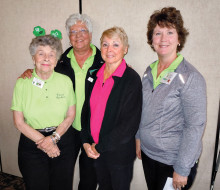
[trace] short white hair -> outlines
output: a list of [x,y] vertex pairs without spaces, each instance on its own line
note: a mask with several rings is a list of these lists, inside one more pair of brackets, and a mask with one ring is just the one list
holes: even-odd
[[70,32],[70,28],[74,25],[79,21],[86,25],[86,26],[88,29],[89,33],[92,33],[92,24],[91,20],[89,16],[85,14],[80,14],[78,13],[70,15],[68,19],[66,21],[66,30],[69,37]]

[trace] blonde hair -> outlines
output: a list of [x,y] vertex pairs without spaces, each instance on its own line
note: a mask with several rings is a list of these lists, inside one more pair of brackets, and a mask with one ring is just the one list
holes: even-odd
[[100,44],[104,43],[103,42],[103,38],[106,37],[112,38],[113,37],[117,37],[115,36],[119,37],[122,42],[124,47],[126,48],[126,47],[128,48],[129,46],[128,41],[128,37],[126,33],[122,27],[118,27],[116,26],[111,28],[110,28],[106,30],[102,33],[102,35],[100,39]]

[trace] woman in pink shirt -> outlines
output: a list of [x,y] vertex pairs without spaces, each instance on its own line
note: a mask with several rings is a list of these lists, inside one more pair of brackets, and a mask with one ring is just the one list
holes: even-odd
[[119,27],[114,27],[104,31],[100,40],[101,42],[101,55],[105,62],[105,63],[97,73],[97,70],[90,72],[90,76],[85,80],[88,84],[89,88],[87,97],[85,101],[82,113],[82,133],[81,135],[84,149],[88,157],[95,159],[94,164],[98,180],[100,190],[126,190],[130,189],[130,183],[132,179],[133,171],[133,166],[135,157],[135,136],[140,122],[142,103],[142,86],[140,77],[132,68],[128,67],[124,59],[124,57],[128,50],[128,38],[124,30]]

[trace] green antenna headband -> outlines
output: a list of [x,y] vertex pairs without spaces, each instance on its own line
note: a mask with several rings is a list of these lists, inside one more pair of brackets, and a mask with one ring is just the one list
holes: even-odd
[[[40,36],[44,36],[46,33],[45,34],[45,29],[39,26],[38,26],[34,27],[34,29],[33,33],[36,37]],[[62,39],[62,34],[59,30],[55,29],[56,30],[52,30],[50,34],[52,36],[57,38]]]

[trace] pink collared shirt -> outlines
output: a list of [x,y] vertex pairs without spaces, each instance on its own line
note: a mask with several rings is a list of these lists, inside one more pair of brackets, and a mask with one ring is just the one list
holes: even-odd
[[97,79],[93,88],[90,99],[90,107],[91,111],[90,126],[91,134],[95,143],[98,144],[99,140],[99,136],[103,119],[106,107],[107,102],[112,89],[114,84],[114,80],[113,80],[112,76],[122,77],[123,74],[126,68],[126,63],[124,59],[123,58],[122,62],[110,77],[103,84],[104,76],[104,69],[106,64],[103,65],[100,69],[97,74]]

